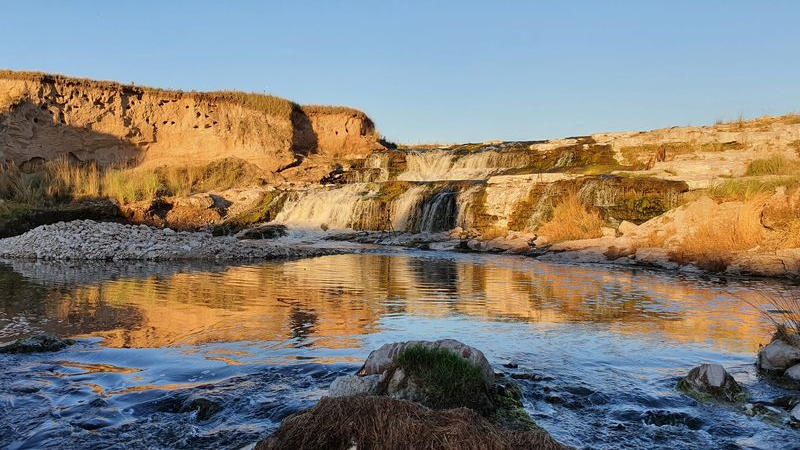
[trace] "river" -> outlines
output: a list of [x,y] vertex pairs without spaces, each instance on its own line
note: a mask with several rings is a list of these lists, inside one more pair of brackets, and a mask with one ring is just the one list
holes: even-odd
[[78,344],[56,353],[0,357],[0,448],[239,448],[266,435],[287,415],[315,404],[336,376],[355,371],[369,352],[387,341],[454,338],[481,349],[499,372],[527,375],[520,381],[531,416],[561,442],[583,448],[784,448],[800,441],[800,432],[717,405],[701,405],[674,390],[674,385],[689,369],[703,362],[722,363],[756,400],[771,400],[783,392],[758,378],[753,364],[759,345],[768,343],[772,325],[746,302],[758,300],[756,292],[789,289],[785,282],[680,275],[639,269],[549,264],[526,257],[383,249],[359,253],[244,265],[219,265],[211,263],[112,263],[6,261],[0,265],[0,343],[44,331],[77,338]]

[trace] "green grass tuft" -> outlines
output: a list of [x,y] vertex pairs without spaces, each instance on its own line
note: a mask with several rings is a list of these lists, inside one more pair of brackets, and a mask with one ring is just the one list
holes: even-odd
[[443,409],[461,407],[467,407],[479,411],[485,411],[488,387],[482,377],[481,370],[456,354],[448,350],[442,349],[432,349],[421,346],[414,346],[404,350],[396,357],[396,365],[404,371],[409,376],[419,379],[421,385],[428,389],[426,405],[435,409]]

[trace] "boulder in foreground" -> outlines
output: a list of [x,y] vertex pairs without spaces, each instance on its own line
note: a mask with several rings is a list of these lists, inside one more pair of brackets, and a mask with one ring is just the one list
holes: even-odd
[[[800,363],[800,347],[788,342],[787,339],[777,338],[759,351],[757,364],[759,369],[770,372],[782,372],[796,364]],[[793,339],[794,342],[799,339]]]
[[716,364],[703,364],[692,369],[685,378],[679,381],[677,388],[683,392],[699,401],[714,400],[728,402],[738,402],[746,400],[746,394],[731,375],[725,370],[723,366]]
[[387,344],[372,352],[357,374],[338,377],[331,385],[328,395],[315,407],[287,418],[276,432],[256,447],[262,449],[321,449],[380,448],[459,449],[566,448],[557,442],[531,419],[522,404],[522,392],[514,382],[495,375],[487,359],[479,350],[454,340],[412,341]]

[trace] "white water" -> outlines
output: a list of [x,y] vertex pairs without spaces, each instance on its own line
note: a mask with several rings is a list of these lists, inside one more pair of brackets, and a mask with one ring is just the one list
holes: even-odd
[[315,229],[325,226],[330,229],[351,229],[357,226],[366,214],[374,213],[374,200],[380,190],[378,185],[366,183],[356,183],[334,188],[317,188],[295,193],[286,202],[283,208],[275,218],[275,222],[298,228]]
[[458,155],[446,150],[410,151],[406,156],[406,170],[398,176],[398,180],[411,181],[485,180],[491,176],[513,169],[523,168],[529,165],[530,159],[525,154],[517,152],[482,151],[464,155]]
[[341,230],[386,230],[416,232],[433,232],[446,231],[456,226],[465,226],[471,223],[477,194],[483,190],[481,186],[464,187],[460,186],[424,184],[413,186],[392,200],[388,206],[380,195],[380,185],[375,183],[357,183],[334,187],[319,187],[292,194],[274,221],[301,230],[318,230],[322,229]]

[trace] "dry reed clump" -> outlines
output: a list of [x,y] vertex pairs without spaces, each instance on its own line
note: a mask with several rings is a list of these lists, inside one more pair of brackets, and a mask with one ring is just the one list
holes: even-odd
[[800,310],[800,290],[795,289],[793,292],[775,292],[763,290],[756,291],[762,302],[758,303],[754,301],[743,298],[743,301],[752,306],[771,322],[776,326],[776,332],[773,338],[776,339],[780,338],[796,345],[800,345]]
[[390,449],[411,448],[420,450],[537,449],[545,450],[566,448],[543,431],[509,430],[496,426],[472,410],[465,408],[442,410],[432,410],[412,402],[385,397],[363,396],[322,398],[318,404],[307,410],[286,418],[274,434],[257,445],[256,450],[290,449],[295,450],[328,449],[346,449],[355,447],[360,449],[383,448]]
[[792,189],[800,187],[800,174],[797,176],[767,176],[749,177],[733,179],[728,179],[714,185],[701,194],[706,195],[717,200],[731,201],[736,200],[749,200],[759,195],[770,194],[774,192],[776,188],[783,187],[787,189]]
[[555,242],[602,237],[604,222],[598,212],[587,209],[581,201],[577,192],[569,192],[553,210],[552,218],[537,229],[537,233],[548,238],[551,242]]
[[762,244],[765,237],[765,231],[761,221],[761,214],[768,198],[766,195],[759,195],[742,203],[733,220],[712,217],[697,226],[695,230],[682,240],[671,254],[671,259],[685,263],[694,263],[704,269],[714,271],[723,271],[736,252],[751,249]]
[[39,206],[66,201],[99,198],[112,198],[123,204],[153,199],[159,196],[184,196],[196,193],[227,189],[260,183],[261,170],[245,161],[234,158],[228,158],[203,165],[190,165],[178,167],[160,167],[151,169],[137,168],[99,168],[95,165],[75,165],[64,159],[48,162],[39,170],[33,173],[26,173],[12,165],[0,169],[0,199],[26,205]]

